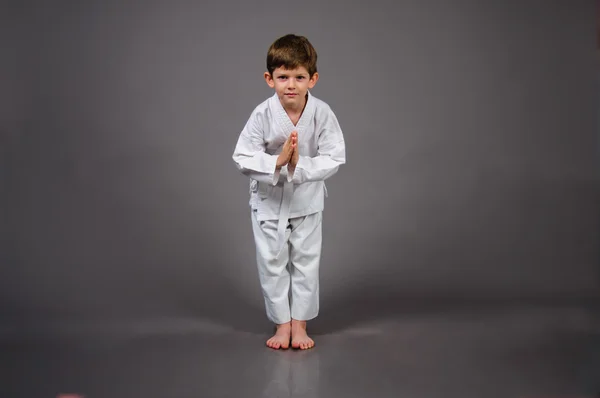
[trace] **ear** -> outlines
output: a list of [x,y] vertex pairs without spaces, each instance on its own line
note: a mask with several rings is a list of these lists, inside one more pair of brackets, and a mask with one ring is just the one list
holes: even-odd
[[274,81],[272,76],[267,70],[264,74],[264,76],[265,80],[269,87],[274,88]]
[[319,76],[318,72],[315,72],[313,76],[310,78],[308,86],[311,89],[315,86],[319,78]]

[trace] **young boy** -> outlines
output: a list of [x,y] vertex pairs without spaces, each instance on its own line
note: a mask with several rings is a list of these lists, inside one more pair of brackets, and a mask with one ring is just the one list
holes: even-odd
[[324,181],[336,173],[340,165],[345,164],[345,144],[341,129],[335,115],[326,103],[314,97],[310,92],[319,78],[316,67],[317,53],[306,37],[289,34],[278,39],[270,46],[267,56],[267,71],[264,75],[267,84],[275,90],[274,94],[255,108],[240,135],[232,157],[237,168],[250,179],[250,196],[251,218],[256,249],[256,261],[268,319],[276,324],[276,334],[266,342],[267,346],[276,349],[289,347],[290,341],[293,348],[308,349],[314,347],[314,341],[306,334],[306,323],[319,314],[319,270],[322,234],[321,226],[326,190]]

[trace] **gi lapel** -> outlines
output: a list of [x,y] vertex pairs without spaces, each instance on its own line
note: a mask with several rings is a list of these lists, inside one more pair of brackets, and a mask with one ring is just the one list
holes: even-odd
[[296,131],[299,133],[304,132],[309,125],[314,115],[316,107],[311,93],[308,91],[308,96],[306,105],[300,118],[296,126],[294,126],[292,122],[276,94],[272,97],[271,104],[271,108],[275,119],[282,130],[287,140],[292,131]]

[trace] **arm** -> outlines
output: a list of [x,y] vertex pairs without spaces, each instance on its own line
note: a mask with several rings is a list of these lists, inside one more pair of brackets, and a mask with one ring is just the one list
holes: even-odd
[[295,167],[292,165],[293,161],[288,165],[288,174],[287,179],[295,184],[301,184],[305,182],[326,180],[335,174],[341,165],[345,164],[346,160],[345,153],[345,141],[340,126],[336,117],[332,110],[328,108],[318,140],[318,153],[316,157],[300,156],[296,156],[297,160]]
[[288,177],[286,172],[277,167],[277,163],[278,155],[271,155],[265,152],[265,146],[263,138],[261,122],[258,114],[253,113],[244,127],[238,139],[232,158],[238,170],[247,176],[258,181],[268,183],[275,185],[281,180]]

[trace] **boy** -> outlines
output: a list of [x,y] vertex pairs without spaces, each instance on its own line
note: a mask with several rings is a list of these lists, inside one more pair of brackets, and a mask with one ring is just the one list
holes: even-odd
[[321,224],[326,190],[324,181],[336,173],[340,165],[345,164],[345,144],[341,129],[335,115],[326,103],[316,98],[309,92],[318,80],[316,51],[305,37],[289,34],[278,39],[270,46],[267,56],[267,71],[264,75],[267,84],[275,90],[274,94],[255,108],[240,135],[232,157],[237,168],[250,179],[250,207],[259,276],[268,319],[276,324],[276,334],[266,342],[267,346],[276,349],[289,347],[290,341],[293,348],[308,349],[314,347],[314,341],[306,334],[306,323],[319,314],[319,269],[322,233]]

